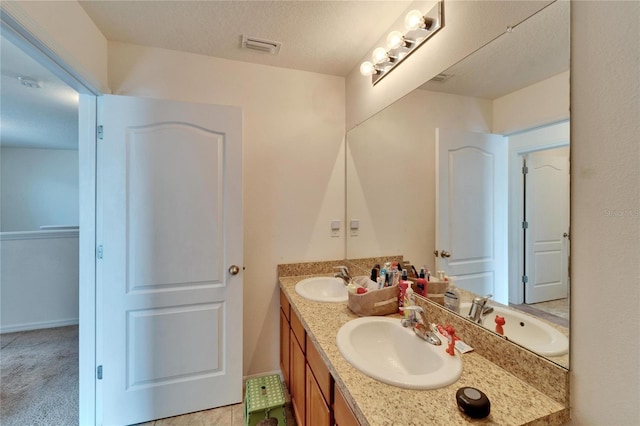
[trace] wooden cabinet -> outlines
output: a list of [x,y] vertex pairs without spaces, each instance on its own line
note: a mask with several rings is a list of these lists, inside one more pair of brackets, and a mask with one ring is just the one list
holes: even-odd
[[280,364],[284,382],[287,388],[290,389],[290,324],[282,309],[281,308],[280,315]]
[[293,328],[295,319],[300,324],[295,312],[291,311],[291,320],[290,349],[290,390],[294,414],[297,425],[305,425],[305,393],[306,383],[305,379],[306,369],[306,361],[304,349],[305,342],[304,337],[304,330],[302,327],[302,346]]
[[312,371],[323,397],[328,404],[330,404],[332,400],[331,396],[333,381],[333,379],[326,365],[318,352],[318,350],[307,335],[306,354],[306,360]]
[[347,404],[345,399],[338,387],[334,385],[334,403],[333,407],[334,421],[335,426],[360,426],[355,416]]
[[291,395],[292,406],[297,426],[330,426],[334,424],[341,426],[357,426],[358,422],[342,396],[334,385],[334,380],[318,350],[307,334],[294,309],[290,306],[287,298],[281,290],[280,295],[281,308],[280,317],[280,362],[285,382]]
[[310,367],[307,363],[306,376],[306,413],[307,417],[306,426],[331,426],[331,413],[320,388]]

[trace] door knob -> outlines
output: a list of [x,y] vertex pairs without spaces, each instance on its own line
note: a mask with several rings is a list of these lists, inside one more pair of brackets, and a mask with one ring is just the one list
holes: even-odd
[[569,236],[570,235],[566,232],[564,232],[563,235],[564,238],[568,238]]
[[236,275],[239,273],[240,269],[237,265],[231,265],[228,270],[231,275]]
[[449,258],[451,256],[450,252],[443,250],[441,250],[440,255],[443,258]]

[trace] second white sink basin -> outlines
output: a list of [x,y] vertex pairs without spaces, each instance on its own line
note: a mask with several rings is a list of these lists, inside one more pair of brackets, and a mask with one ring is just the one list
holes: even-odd
[[303,280],[297,283],[295,287],[296,292],[301,296],[310,300],[324,302],[346,302],[348,299],[348,290],[341,278],[327,277],[311,277]]
[[[496,329],[495,319],[497,315],[505,318],[505,323],[503,327],[504,336],[510,340],[522,346],[543,356],[558,356],[566,354],[569,348],[569,342],[566,336],[548,324],[533,317],[512,309],[492,305],[494,311],[486,316],[483,320],[482,326],[492,331]],[[466,317],[472,304],[468,303],[462,303],[460,307],[460,313]]]
[[403,328],[399,319],[380,317],[362,317],[348,322],[341,327],[336,338],[338,348],[344,358],[358,370],[375,379],[388,384],[409,389],[434,389],[447,386],[457,381],[462,372],[462,361],[458,353],[453,356],[446,353],[447,341],[443,336],[439,335],[443,345],[435,346],[421,339],[409,328]]

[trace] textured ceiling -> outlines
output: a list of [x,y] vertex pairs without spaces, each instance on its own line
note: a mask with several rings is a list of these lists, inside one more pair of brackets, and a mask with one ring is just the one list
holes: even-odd
[[[1,66],[0,95],[0,144],[4,147],[48,148],[57,149],[78,149],[78,96],[76,92],[2,36],[0,40],[0,62]],[[36,89],[23,86],[18,79],[19,75],[29,77],[40,82],[43,88]]]
[[[359,60],[369,52],[380,37],[408,7],[412,1],[163,1],[134,1],[96,0],[79,2],[108,40],[170,49],[229,59],[341,76],[345,76],[359,64]],[[278,56],[239,48],[242,35],[246,35],[281,42],[282,47]]]
[[506,33],[442,73],[453,76],[443,82],[430,81],[424,84],[421,89],[471,96],[488,99],[495,99],[540,81],[569,70],[570,46],[570,4],[566,1],[557,1],[515,27],[512,32]]

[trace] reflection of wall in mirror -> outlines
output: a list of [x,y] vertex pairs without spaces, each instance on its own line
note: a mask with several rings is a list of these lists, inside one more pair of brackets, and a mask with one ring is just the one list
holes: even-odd
[[[522,130],[569,117],[569,84],[568,73],[564,73],[495,100],[491,100],[419,90],[411,93],[349,132],[347,138],[347,219],[360,219],[360,229],[357,236],[348,236],[347,257],[353,258],[394,254],[404,254],[405,258],[419,265],[424,264],[433,269],[433,252],[435,245],[435,129],[439,127],[479,132],[496,133],[495,126],[500,125],[502,130],[518,128]],[[546,98],[545,108],[532,108],[535,98]]]

